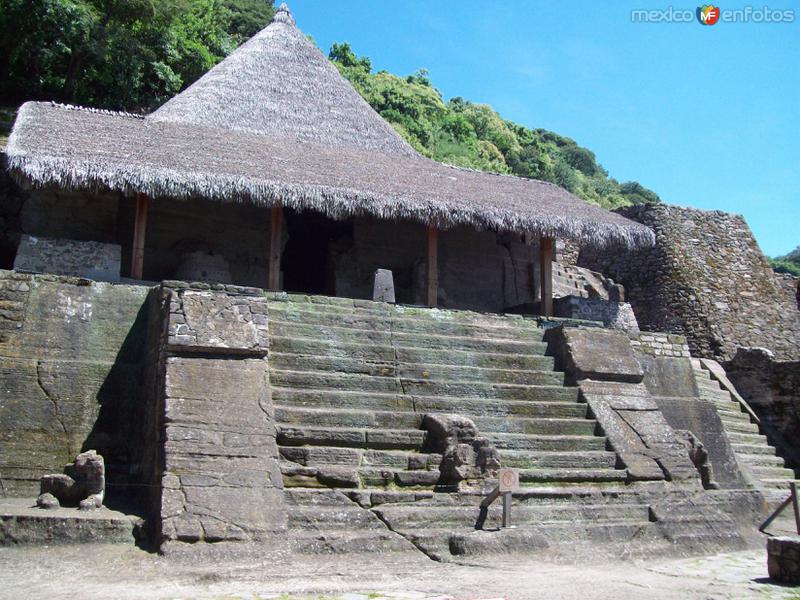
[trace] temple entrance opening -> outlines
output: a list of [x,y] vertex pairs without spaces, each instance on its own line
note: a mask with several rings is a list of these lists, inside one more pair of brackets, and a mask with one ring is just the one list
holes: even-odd
[[286,209],[285,216],[288,238],[282,258],[282,268],[284,279],[284,289],[289,292],[330,295],[335,295],[334,267],[331,257],[331,246],[352,243],[353,235],[353,221],[337,221],[315,212],[308,211],[302,212]]

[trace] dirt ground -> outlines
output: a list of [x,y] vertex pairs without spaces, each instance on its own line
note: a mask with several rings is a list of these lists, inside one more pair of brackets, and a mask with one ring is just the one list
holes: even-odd
[[351,555],[347,557],[306,557],[294,560],[279,556],[255,559],[244,556],[227,560],[166,558],[126,546],[96,545],[88,546],[0,547],[0,598],[7,599],[171,599],[278,599],[399,600],[434,600],[543,599],[547,600],[628,599],[738,599],[747,598],[800,600],[800,588],[781,587],[767,580],[766,550],[751,550],[699,558],[675,560],[661,559],[570,565],[528,560],[499,559],[477,566],[438,563],[418,555]]

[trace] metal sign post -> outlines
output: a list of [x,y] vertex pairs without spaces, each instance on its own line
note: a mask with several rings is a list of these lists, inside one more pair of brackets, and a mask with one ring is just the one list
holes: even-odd
[[503,508],[502,519],[502,527],[505,528],[511,527],[511,509],[512,493],[519,490],[519,472],[515,469],[505,468],[498,471],[498,491],[502,494],[503,498],[502,504]]
[[481,503],[479,515],[475,525],[476,530],[482,529],[488,514],[488,508],[498,497],[502,495],[502,504],[503,508],[502,519],[502,528],[506,528],[511,527],[511,509],[512,493],[519,490],[519,472],[515,469],[505,468],[498,471],[498,485],[484,499]]

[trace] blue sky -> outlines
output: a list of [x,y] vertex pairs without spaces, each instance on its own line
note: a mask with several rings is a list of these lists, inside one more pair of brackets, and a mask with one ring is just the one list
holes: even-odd
[[[665,202],[743,214],[767,256],[784,254],[800,244],[800,74],[800,3],[786,0],[750,4],[753,8],[793,9],[796,14],[793,24],[721,23],[709,27],[694,23],[632,23],[631,8],[695,9],[697,4],[672,0],[661,2],[541,1],[401,0],[291,0],[290,5],[299,27],[327,51],[333,41],[349,42],[357,54],[370,56],[374,68],[405,76],[424,66],[446,99],[456,96],[492,105],[504,117],[530,127],[542,127],[573,138],[596,153],[599,162],[619,181],[636,180],[656,191]],[[740,0],[738,4],[722,4],[723,10],[748,6]]]

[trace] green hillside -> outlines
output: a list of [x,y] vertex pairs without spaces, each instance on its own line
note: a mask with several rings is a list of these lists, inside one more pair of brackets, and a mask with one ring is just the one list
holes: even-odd
[[799,246],[786,255],[770,259],[770,263],[774,270],[780,273],[787,273],[795,276],[800,277],[800,246]]
[[577,144],[574,140],[543,129],[530,129],[502,118],[491,106],[473,103],[458,97],[445,102],[440,92],[432,84],[427,72],[423,70],[406,77],[399,77],[384,71],[373,73],[370,59],[356,56],[348,44],[333,44],[329,57],[343,74],[379,114],[388,121],[421,153],[433,159],[454,165],[545,180],[559,184],[589,202],[608,208],[641,203],[655,203],[661,201],[655,193],[636,182],[621,183],[608,176],[608,172],[598,163],[592,151]]

